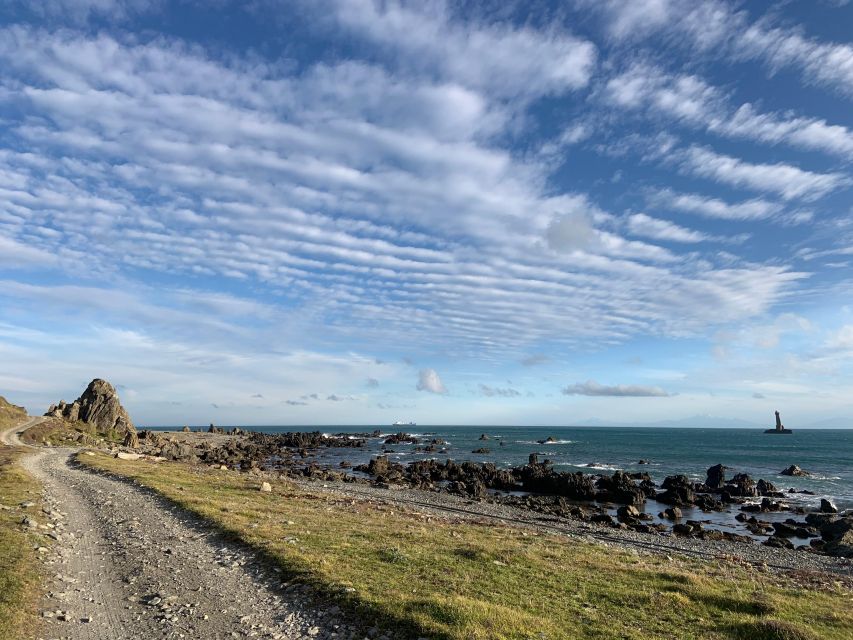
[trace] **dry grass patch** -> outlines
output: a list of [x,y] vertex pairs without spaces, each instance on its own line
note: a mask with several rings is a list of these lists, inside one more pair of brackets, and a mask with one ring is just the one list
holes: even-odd
[[[34,552],[35,536],[23,530],[20,523],[25,513],[36,513],[40,506],[40,489],[38,483],[15,463],[17,458],[23,453],[22,449],[0,444],[0,637],[21,639],[33,637],[37,611],[36,607],[39,595],[40,567]],[[0,397],[0,431],[26,420],[26,411],[8,403],[4,398]],[[28,500],[36,505],[25,510],[19,505]]]
[[420,513],[369,502],[346,500],[307,491],[285,482],[273,482],[273,494],[258,492],[259,481],[247,475],[173,463],[129,462],[100,455],[79,457],[84,464],[133,478],[219,526],[222,530],[265,552],[290,578],[310,583],[354,610],[377,619],[383,626],[411,629],[413,634],[458,640],[548,638],[739,638],[748,630],[774,629],[839,640],[853,637],[851,591],[841,588],[819,591],[779,585],[779,578],[724,562],[705,563],[632,553],[624,550],[501,526],[445,522]]

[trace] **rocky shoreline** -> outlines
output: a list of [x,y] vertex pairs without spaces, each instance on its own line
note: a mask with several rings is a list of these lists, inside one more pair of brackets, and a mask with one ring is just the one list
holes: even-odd
[[[387,489],[394,486],[432,494],[445,494],[545,515],[655,536],[754,544],[758,539],[768,547],[853,559],[853,513],[840,513],[826,500],[815,513],[786,504],[786,494],[767,481],[742,474],[726,477],[726,466],[718,464],[708,468],[705,482],[696,483],[684,475],[667,476],[658,486],[648,474],[616,471],[611,475],[557,471],[549,461],[532,454],[527,464],[505,469],[490,463],[420,460],[404,465],[390,461],[387,455],[378,455],[358,466],[342,460],[336,469],[319,465],[313,457],[321,449],[363,449],[368,438],[384,437],[385,449],[401,442],[440,449],[443,443],[439,440],[420,442],[408,433],[382,434],[378,431],[356,434],[325,434],[319,432],[293,432],[270,434],[233,429],[227,432],[211,425],[207,433],[140,431],[137,447],[121,447],[117,455],[133,457],[141,456],[192,463],[262,475],[271,474]],[[736,511],[743,534],[712,527],[700,518],[685,518],[681,511],[689,508],[706,513]],[[643,510],[655,502],[661,507],[657,519]],[[790,514],[784,521],[763,519],[764,514]]]

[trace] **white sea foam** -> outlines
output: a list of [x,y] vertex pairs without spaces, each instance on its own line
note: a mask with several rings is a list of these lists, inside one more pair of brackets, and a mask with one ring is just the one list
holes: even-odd
[[513,441],[518,444],[541,445],[560,445],[571,444],[575,441],[569,440],[541,441],[526,440],[519,441]]
[[576,463],[567,462],[563,463],[557,463],[557,466],[568,466],[585,469],[589,469],[611,471],[616,471],[621,469],[622,467],[605,463],[594,462],[592,463],[582,463],[584,464]]

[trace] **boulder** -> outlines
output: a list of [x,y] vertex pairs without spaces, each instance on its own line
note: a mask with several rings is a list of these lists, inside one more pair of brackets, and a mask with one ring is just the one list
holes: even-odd
[[831,514],[837,514],[838,510],[836,506],[830,501],[826,499],[821,499],[820,508],[820,513]]
[[595,483],[598,490],[599,490],[595,498],[600,501],[608,501],[630,505],[641,504],[645,503],[645,494],[628,475],[621,471],[617,471],[610,477],[604,476]]
[[725,483],[725,471],[726,467],[721,464],[717,464],[707,469],[705,485],[711,490],[721,489]]
[[272,488],[269,482],[263,482],[260,487],[259,490],[262,492],[272,492]]
[[801,476],[803,477],[811,475],[810,473],[802,469],[796,465],[792,465],[785,469],[780,472],[781,475],[790,476]]
[[756,485],[748,474],[742,473],[736,475],[726,483],[725,488],[726,492],[731,496],[748,497],[758,497],[758,491]]
[[640,512],[632,505],[628,505],[626,506],[621,506],[617,511],[617,517],[620,521],[625,522],[630,522],[636,520],[640,518]]
[[695,499],[692,483],[686,475],[675,475],[666,477],[662,484],[664,492],[657,494],[656,499],[661,502],[676,506],[682,506],[692,504]]
[[660,515],[660,517],[671,520],[677,520],[682,518],[682,512],[680,508],[676,507],[671,507],[664,510]]

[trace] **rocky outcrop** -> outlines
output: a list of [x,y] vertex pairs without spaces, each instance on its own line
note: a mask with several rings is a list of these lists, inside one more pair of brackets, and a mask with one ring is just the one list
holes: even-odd
[[725,483],[725,466],[720,463],[709,468],[706,473],[706,478],[705,485],[712,490],[721,489]]
[[61,401],[56,405],[51,405],[45,415],[64,419],[73,422],[81,421],[94,426],[98,432],[109,434],[114,433],[123,438],[125,446],[132,447],[138,446],[138,439],[135,428],[128,413],[121,404],[115,389],[109,382],[101,379],[93,379],[81,396],[71,404]]
[[802,469],[796,465],[792,465],[785,469],[780,472],[781,475],[790,476],[800,476],[805,477],[810,475],[810,473]]

